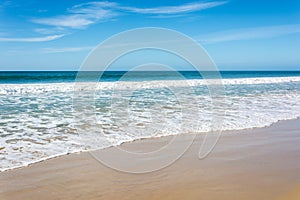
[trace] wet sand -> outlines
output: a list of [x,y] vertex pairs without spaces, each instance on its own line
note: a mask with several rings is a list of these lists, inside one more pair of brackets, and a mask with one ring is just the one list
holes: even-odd
[[[56,199],[69,200],[79,199],[90,200],[107,199],[111,200],[116,199],[209,199],[241,199],[245,200],[249,199],[300,200],[300,119],[276,123],[270,127],[264,128],[223,133],[215,148],[209,156],[201,160],[197,159],[199,150],[204,135],[199,134],[190,148],[178,161],[169,166],[158,171],[141,174],[132,174],[120,172],[107,167],[97,161],[88,153],[73,154],[55,158],[26,167],[0,173],[0,200],[52,200]],[[169,141],[171,137],[146,139],[120,145],[124,149],[134,151],[147,151],[161,147]],[[181,136],[182,140],[172,147],[167,155],[162,155],[158,158],[162,160],[176,153],[176,149],[183,145],[185,140],[192,136]],[[123,161],[135,166],[143,164],[143,159],[136,161]],[[101,151],[106,151],[108,155],[114,156],[113,149],[109,148]]]

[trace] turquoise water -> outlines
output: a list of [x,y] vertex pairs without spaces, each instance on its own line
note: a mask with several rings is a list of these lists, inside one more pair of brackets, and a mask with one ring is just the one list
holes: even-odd
[[[53,157],[83,150],[100,149],[141,138],[158,137],[170,135],[227,130],[238,130],[268,126],[280,120],[294,119],[300,116],[300,72],[221,72],[223,94],[212,96],[213,90],[208,86],[216,84],[213,73],[207,73],[209,80],[203,80],[199,74],[195,72],[135,72],[131,73],[123,72],[105,72],[98,83],[93,82],[98,74],[94,72],[88,72],[75,83],[76,72],[0,72],[0,171],[22,166]],[[214,99],[218,100],[212,104]],[[217,123],[214,118],[218,119]]]
[[[72,71],[48,72],[30,71],[32,72],[10,72],[0,71],[0,84],[37,83],[53,83],[70,82],[74,82],[76,78],[77,72]],[[201,75],[197,72],[190,71],[168,72],[164,72],[155,71],[151,72],[130,72],[130,75],[126,77],[125,81],[136,81],[159,80],[174,80],[178,79],[178,74],[182,75],[185,79],[202,79]],[[300,71],[240,71],[221,71],[220,73],[221,77],[226,79],[231,78],[244,78],[267,77],[281,77],[296,76],[300,76]],[[129,72],[123,71],[107,71],[109,72],[104,72],[99,81],[109,82],[117,81]],[[94,80],[94,76],[99,76],[99,72],[86,72],[85,81]],[[211,74],[211,78],[215,78],[215,73],[209,73],[208,71],[207,75]]]

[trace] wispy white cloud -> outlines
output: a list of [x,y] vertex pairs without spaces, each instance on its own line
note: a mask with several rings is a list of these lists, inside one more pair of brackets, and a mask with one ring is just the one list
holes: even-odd
[[71,15],[69,16],[59,16],[51,18],[46,18],[36,19],[32,21],[39,24],[41,24],[53,26],[65,27],[74,28],[80,28],[84,27],[93,23],[92,19],[84,18],[80,15]]
[[61,15],[47,18],[43,18],[33,19],[32,22],[39,24],[47,25],[51,26],[69,28],[75,29],[79,29],[87,27],[87,26],[97,22],[107,20],[117,15],[118,14],[114,11],[108,8],[115,6],[115,4],[114,3],[106,2],[91,2],[87,3],[81,4],[76,5],[71,8],[67,9],[68,14],[64,15]]
[[68,9],[67,10],[67,14],[45,18],[41,18],[33,19],[32,22],[39,24],[66,28],[79,29],[87,27],[89,25],[96,23],[96,22],[109,20],[123,13],[130,13],[147,14],[156,15],[163,16],[161,15],[170,16],[170,15],[181,16],[178,14],[184,14],[203,10],[211,8],[222,5],[226,3],[226,1],[197,2],[175,6],[168,6],[148,8],[140,8],[127,6],[123,6],[117,3],[113,2],[102,1],[100,2],[90,2],[76,5]]
[[45,53],[58,53],[73,52],[88,51],[92,50],[95,47],[93,46],[84,46],[82,47],[71,47],[55,48],[46,48],[42,49],[42,52]]
[[67,10],[71,13],[73,13],[84,14],[93,12],[98,9],[109,9],[118,7],[118,4],[114,2],[102,1],[98,2],[89,2],[75,5]]
[[65,32],[65,29],[60,27],[50,27],[46,28],[36,28],[35,27],[34,32],[41,34],[46,35],[56,34]]
[[53,40],[58,39],[64,36],[63,34],[61,35],[54,35],[42,37],[23,38],[14,38],[0,37],[0,42],[42,42],[49,41]]
[[179,14],[193,12],[200,11],[202,10],[211,8],[222,5],[226,3],[226,1],[215,1],[213,2],[200,2],[190,3],[182,5],[176,6],[169,6],[150,8],[146,8],[126,7],[120,7],[120,8],[131,12],[143,14]]
[[211,34],[198,37],[198,40],[202,42],[203,43],[215,43],[231,41],[245,40],[258,39],[271,38],[289,34],[298,33],[300,33],[300,24],[293,24],[291,25],[283,25],[273,26],[259,27],[240,29],[225,31],[220,32],[216,33],[211,33]]

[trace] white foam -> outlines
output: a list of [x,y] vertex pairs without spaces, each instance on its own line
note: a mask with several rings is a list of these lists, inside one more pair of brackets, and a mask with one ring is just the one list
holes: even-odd
[[243,84],[247,85],[252,84],[260,84],[283,83],[287,83],[300,82],[300,76],[293,77],[271,77],[249,78],[222,79],[198,79],[176,80],[164,80],[142,81],[130,81],[108,82],[91,83],[87,82],[81,83],[56,83],[34,84],[0,84],[0,94],[6,95],[7,94],[36,94],[48,92],[71,92],[78,89],[83,90],[108,90],[116,88],[119,89],[151,88],[171,87],[183,87],[194,86],[222,84],[225,85],[239,85]]
[[[223,79],[222,83],[228,86],[229,94],[213,104],[208,93],[193,95],[186,89],[180,87],[206,85],[206,80],[168,81],[122,82],[117,83],[109,82],[94,83],[97,90],[104,89],[106,93],[96,93],[96,123],[91,115],[74,115],[72,108],[73,98],[74,89],[91,90],[93,83],[79,83],[79,87],[75,87],[73,83],[30,84],[10,84],[0,85],[0,107],[1,111],[0,126],[0,171],[23,166],[64,154],[92,149],[105,148],[141,138],[159,137],[176,134],[202,132],[207,132],[220,129],[225,130],[238,130],[268,126],[280,120],[294,119],[300,116],[300,77],[278,77],[274,78],[255,78]],[[110,101],[110,95],[113,88],[121,91],[115,91],[116,94],[122,94],[121,90],[132,89],[148,89],[129,97],[117,98],[111,106]],[[179,88],[177,96],[165,89],[166,85]],[[217,80],[207,80],[211,84],[217,84]],[[215,118],[223,126],[215,126]],[[131,104],[123,104],[129,100]],[[251,86],[256,84],[262,84],[255,87]]]

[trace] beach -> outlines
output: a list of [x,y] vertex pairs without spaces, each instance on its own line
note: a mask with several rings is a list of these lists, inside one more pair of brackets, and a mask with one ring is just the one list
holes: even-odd
[[[276,200],[285,199],[300,199],[300,128],[300,119],[281,121],[268,127],[237,131],[231,131],[223,132],[214,150],[205,158],[200,160],[198,156],[199,148],[203,139],[203,134],[198,134],[193,144],[183,156],[170,166],[154,172],[139,174],[131,174],[118,171],[105,166],[95,159],[88,152],[71,154],[36,163],[26,167],[0,172],[0,200],[28,200],[43,199],[48,200],[61,199],[65,200],[78,199],[89,199],[93,200],[104,199],[272,199]],[[157,148],[166,143],[171,136],[157,138],[145,139],[122,144],[121,147],[132,151],[149,150]],[[172,154],[178,146],[174,146],[166,155],[161,155],[161,159]],[[182,139],[177,145],[184,144],[186,134]],[[139,165],[143,163],[142,159],[133,164]],[[110,152],[112,147],[100,150]]]
[[176,1],[89,1],[85,0],[56,2],[50,1],[23,1],[1,0],[0,5],[1,24],[0,35],[0,163],[0,200],[300,200],[300,58],[298,54],[300,45],[300,1],[226,1],[222,0]]

